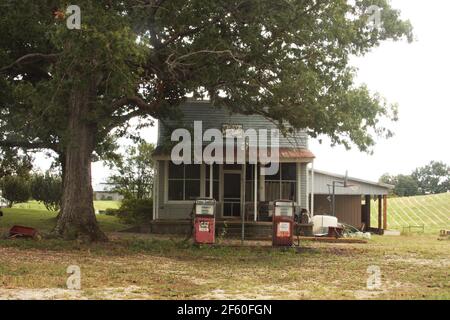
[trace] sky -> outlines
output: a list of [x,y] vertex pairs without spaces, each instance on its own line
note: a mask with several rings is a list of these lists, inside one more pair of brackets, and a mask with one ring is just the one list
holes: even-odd
[[[378,92],[391,103],[397,103],[399,107],[399,121],[390,126],[396,136],[387,140],[377,140],[373,155],[362,153],[354,148],[348,152],[343,146],[331,147],[325,136],[321,145],[317,140],[310,139],[309,149],[316,155],[315,168],[322,170],[343,174],[348,170],[349,176],[377,181],[383,173],[400,174],[408,174],[417,167],[426,165],[432,160],[443,161],[450,164],[450,110],[448,97],[450,93],[450,23],[450,0],[392,0],[392,6],[402,11],[402,17],[410,20],[413,26],[416,40],[412,43],[402,42],[385,42],[365,56],[352,59],[352,63],[358,70],[356,82],[366,84],[372,92]],[[92,165],[92,169],[94,189],[99,189],[101,183],[105,181],[111,172],[98,161]],[[153,127],[142,131],[142,136],[149,142],[157,143],[157,128]],[[36,162],[43,170],[48,168],[50,161],[42,155],[37,155]]]
[[343,174],[348,170],[348,175],[377,181],[383,173],[408,174],[417,167],[425,165],[432,160],[443,161],[450,164],[450,110],[449,105],[450,77],[450,0],[397,0],[391,2],[393,7],[401,10],[403,18],[409,19],[413,25],[416,41],[410,44],[406,42],[386,42],[369,54],[353,60],[353,64],[358,68],[357,83],[366,83],[371,91],[378,92],[390,102],[399,104],[399,121],[391,126],[395,134],[393,138],[386,140],[378,140],[372,156],[355,150],[346,151],[344,147],[331,148],[326,142],[320,144],[316,141],[310,140],[310,149],[316,155],[315,168]]

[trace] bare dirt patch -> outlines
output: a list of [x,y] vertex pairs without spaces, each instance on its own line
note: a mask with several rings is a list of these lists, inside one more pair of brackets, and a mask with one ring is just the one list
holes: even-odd
[[299,299],[305,299],[309,297],[310,291],[306,290],[302,290],[295,288],[295,284],[290,285],[286,285],[280,286],[274,285],[258,286],[250,288],[246,290],[230,290],[216,289],[206,294],[196,297],[198,299],[229,300],[261,300],[284,299],[290,300]]
[[6,289],[0,289],[0,300],[65,300],[69,299],[84,300],[95,298],[96,299],[114,300],[127,299],[136,299],[151,298],[151,296],[147,293],[145,289],[135,286],[128,286],[130,287],[108,288],[81,290],[73,290],[58,288],[46,288],[28,289],[24,288]]

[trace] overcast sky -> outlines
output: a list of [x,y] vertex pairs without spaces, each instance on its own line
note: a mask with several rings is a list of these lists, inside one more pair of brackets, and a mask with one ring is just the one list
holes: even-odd
[[[310,139],[310,149],[316,155],[315,168],[342,174],[347,170],[351,176],[373,180],[377,180],[385,172],[396,174],[401,173],[409,174],[416,167],[425,165],[432,160],[439,160],[450,164],[450,110],[449,106],[450,82],[450,0],[393,0],[392,4],[394,8],[400,9],[404,18],[408,18],[413,24],[416,41],[411,44],[404,42],[386,42],[366,56],[354,59],[353,64],[359,69],[357,83],[366,83],[372,92],[378,92],[390,102],[398,103],[400,120],[391,127],[395,133],[394,137],[388,140],[379,140],[372,156],[355,150],[347,151],[342,147],[330,147],[326,138],[322,144]],[[99,163],[94,163],[93,168],[94,189],[107,178],[109,172]],[[156,128],[149,128],[142,133],[148,142],[156,142]],[[44,170],[48,167],[49,161],[38,155],[37,162]]]
[[347,151],[342,147],[331,148],[325,143],[321,145],[311,139],[310,148],[316,155],[315,167],[321,169],[343,174],[348,168],[349,175],[368,179],[377,180],[384,172],[409,174],[414,168],[427,164],[430,160],[440,160],[450,164],[450,110],[449,105],[450,83],[450,0],[397,0],[392,2],[393,7],[400,9],[404,18],[408,18],[413,24],[416,41],[410,45],[406,42],[384,43],[371,53],[354,61],[355,66],[359,69],[357,82],[366,83],[371,90],[379,92],[390,102],[398,102],[400,120],[392,126],[396,136],[388,140],[379,140],[374,150],[374,155],[368,155],[355,150]]

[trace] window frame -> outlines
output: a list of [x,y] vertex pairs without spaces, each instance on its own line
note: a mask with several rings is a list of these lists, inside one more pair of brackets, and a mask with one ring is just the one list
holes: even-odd
[[[254,171],[254,164],[250,163],[246,163],[246,174],[244,187],[245,189],[245,199],[246,203],[253,203],[254,201],[254,195],[255,191],[254,184],[255,180]],[[257,200],[259,202],[261,198],[261,196],[259,192],[259,186],[261,174],[261,166],[257,164],[257,181],[258,185]],[[250,174],[250,179],[246,179],[248,174]],[[247,184],[249,184],[249,190],[247,190]]]
[[[220,165],[218,164],[213,164],[213,197],[216,192],[217,192],[217,199],[214,198],[216,202],[220,202],[220,180],[221,182],[220,175]],[[210,172],[210,165],[208,164],[204,164],[205,171],[204,178],[204,189],[205,197],[209,197],[209,186],[210,178],[208,177]]]
[[[171,179],[169,176],[170,172],[170,160],[167,160],[165,167],[165,203],[170,204],[180,204],[187,203],[192,204],[195,200],[186,199],[186,181],[198,181],[199,185],[199,193],[198,197],[202,196],[201,195],[202,175],[201,171],[202,169],[200,164],[191,164],[194,165],[199,165],[199,177],[195,179],[191,178],[186,179],[186,164],[180,164],[183,168],[183,178],[175,178]],[[169,187],[170,181],[183,181],[183,199],[178,200],[170,199],[169,195],[170,189]]]
[[[266,201],[273,201],[277,200],[282,199],[283,189],[283,183],[289,183],[294,185],[294,190],[293,197],[294,198],[289,200],[295,201],[297,192],[297,171],[298,169],[296,163],[287,162],[285,163],[279,163],[279,171],[277,175],[277,179],[270,179],[271,176],[265,176],[264,185],[264,189],[265,197]],[[293,180],[288,180],[283,179],[283,165],[288,165],[286,164],[292,165],[294,166],[295,172],[295,179]],[[274,183],[278,184],[278,197],[277,199],[269,200],[267,198],[267,191],[265,190],[268,190],[267,185],[269,183]]]

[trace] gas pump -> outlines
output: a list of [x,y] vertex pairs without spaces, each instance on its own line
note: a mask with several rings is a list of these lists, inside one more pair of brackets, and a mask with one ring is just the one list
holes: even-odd
[[216,201],[211,198],[197,198],[194,205],[194,242],[198,244],[213,244],[215,241],[215,213]]
[[274,202],[274,213],[272,218],[273,222],[273,235],[272,240],[273,246],[293,246],[293,236],[294,214],[294,202],[289,200],[278,200]]

